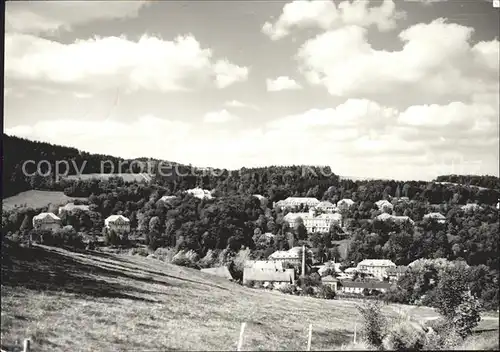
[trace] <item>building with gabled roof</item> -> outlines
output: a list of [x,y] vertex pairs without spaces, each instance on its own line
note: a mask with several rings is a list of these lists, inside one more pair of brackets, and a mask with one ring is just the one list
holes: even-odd
[[111,215],[105,219],[105,228],[106,228],[111,231],[112,230],[118,233],[127,232],[131,231],[130,230],[130,220],[126,217],[122,215]]
[[333,224],[341,224],[342,215],[338,213],[328,213],[318,214],[313,207],[309,212],[295,213],[289,213],[285,215],[284,220],[288,223],[291,228],[296,227],[299,221],[299,218],[302,219],[304,225],[308,233],[321,232],[328,232]]
[[387,272],[388,268],[395,268],[396,264],[390,260],[384,259],[366,259],[357,264],[357,271],[361,273],[371,274],[379,279],[383,279],[384,277],[388,277]]
[[59,207],[58,212],[59,215],[62,215],[63,212],[72,212],[78,210],[85,211],[89,211],[89,206],[87,205],[76,205],[73,203],[67,203],[66,205]]
[[370,295],[373,291],[384,292],[388,291],[392,287],[394,287],[394,284],[388,282],[380,281],[359,281],[345,280],[341,280],[338,284],[340,292],[345,293],[363,294],[366,289]]
[[317,206],[320,202],[317,198],[309,197],[288,197],[287,199],[276,202],[274,205],[283,210],[287,208],[294,208],[298,207],[302,205],[303,206],[313,207]]
[[339,200],[337,203],[337,208],[341,209],[345,209],[349,208],[354,205],[354,201],[351,199],[346,198]]
[[436,212],[425,214],[423,218],[424,220],[429,219],[433,219],[437,221],[439,223],[445,223],[446,221],[446,217],[440,213]]
[[316,205],[315,208],[316,209],[322,212],[327,213],[331,213],[337,210],[336,206],[332,203],[328,201],[322,201]]
[[288,283],[293,284],[295,281],[295,269],[285,269],[282,271],[277,271],[265,269],[251,268],[245,267],[243,271],[243,285],[251,281],[264,283],[268,282],[273,284],[277,284]]
[[387,213],[383,213],[379,215],[374,219],[381,221],[393,221],[397,223],[402,223],[407,222],[411,224],[412,226],[414,223],[414,222],[410,217],[406,216],[400,216],[392,215]]
[[33,217],[32,222],[34,228],[38,230],[49,230],[54,231],[62,228],[62,222],[60,218],[51,212],[43,212]]
[[387,212],[392,212],[393,208],[393,206],[389,201],[385,200],[380,200],[376,202],[375,203],[375,204],[378,208],[380,211]]
[[337,291],[337,287],[338,283],[339,280],[331,275],[329,275],[321,278],[321,282],[323,285],[327,285],[331,287],[334,291]]

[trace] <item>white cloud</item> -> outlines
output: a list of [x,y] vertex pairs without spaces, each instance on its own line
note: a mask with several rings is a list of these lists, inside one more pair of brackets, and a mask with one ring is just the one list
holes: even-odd
[[163,91],[188,90],[213,81],[217,87],[222,88],[247,79],[249,69],[232,64],[226,60],[212,61],[212,50],[202,48],[199,42],[192,36],[179,36],[171,41],[145,35],[137,41],[132,41],[122,37],[112,37],[78,40],[71,44],[64,44],[30,35],[7,33],[5,43],[5,79],[19,79],[33,81],[49,81],[53,83],[78,85],[94,89],[119,87],[126,86],[130,90],[141,89]]
[[[327,31],[306,42],[299,50],[297,56],[301,71],[310,83],[324,85],[331,95],[339,96],[377,99],[381,97],[395,101],[405,99],[407,106],[424,102],[439,102],[439,98],[446,97],[469,99],[474,93],[487,93],[498,92],[499,59],[499,41],[494,40],[473,45],[469,42],[473,29],[468,27],[446,22],[442,19],[438,19],[428,24],[417,24],[401,32],[398,37],[405,43],[401,51],[388,51],[374,49],[368,42],[366,29],[358,26],[348,26],[337,30]],[[405,95],[394,95],[394,92],[405,92]]]
[[273,92],[285,90],[297,90],[302,89],[302,86],[299,84],[294,80],[286,76],[280,76],[275,79],[267,79],[266,82],[267,90],[271,92]]
[[11,1],[6,3],[5,16],[6,32],[14,32],[38,34],[39,33],[53,33],[59,30],[63,30],[70,31],[75,26],[98,20],[107,20],[137,16],[140,9],[149,3],[145,1]]
[[365,27],[376,25],[380,31],[386,31],[395,28],[397,20],[404,17],[404,12],[396,11],[394,1],[390,0],[384,0],[380,6],[375,6],[369,7],[369,0],[343,1],[337,7],[335,2],[327,0],[323,1],[311,0],[313,1],[296,0],[285,5],[281,14],[275,23],[267,22],[262,26],[262,32],[268,36],[273,40],[279,40],[289,35],[293,29],[318,28],[324,30],[340,27],[344,25],[357,25]]
[[92,94],[86,93],[76,92],[72,94],[77,98],[82,99],[87,99],[92,97]]
[[237,108],[247,108],[255,110],[259,110],[259,108],[258,107],[254,105],[241,102],[237,100],[232,100],[224,103],[224,106],[228,107]]
[[224,110],[214,112],[210,112],[206,114],[205,113],[204,120],[205,122],[210,123],[224,123],[236,120],[238,119],[238,117],[228,112],[227,110],[223,109]]
[[248,79],[249,69],[246,67],[241,67],[237,65],[231,63],[227,60],[219,60],[214,66],[213,70],[216,76],[216,84],[218,88],[222,89],[227,87],[233,84],[233,83],[245,81]]

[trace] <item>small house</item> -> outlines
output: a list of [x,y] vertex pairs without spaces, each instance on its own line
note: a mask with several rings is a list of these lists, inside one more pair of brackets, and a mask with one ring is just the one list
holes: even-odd
[[112,230],[118,233],[130,232],[130,221],[128,218],[121,215],[112,215],[105,219],[105,226],[108,230]]
[[38,230],[49,230],[54,231],[62,228],[62,223],[60,218],[54,214],[50,212],[45,212],[37,215],[33,217],[32,224],[33,222],[33,227]]
[[332,276],[333,275],[329,275],[320,279],[323,285],[327,285],[331,287],[334,291],[337,291],[338,279]]
[[253,282],[270,283],[268,284],[278,285],[286,283],[293,284],[295,281],[295,269],[285,269],[282,271],[278,271],[266,269],[253,268],[245,267],[243,273],[243,284],[253,281]]
[[388,282],[378,281],[358,281],[344,280],[338,282],[339,291],[343,293],[352,294],[363,294],[365,293],[369,295],[373,294],[376,292],[382,293],[387,291],[394,285]]
[[69,213],[73,212],[77,210],[85,211],[89,211],[89,206],[87,205],[76,205],[73,203],[69,203],[65,205],[58,208],[58,215],[62,215],[63,212],[67,212]]

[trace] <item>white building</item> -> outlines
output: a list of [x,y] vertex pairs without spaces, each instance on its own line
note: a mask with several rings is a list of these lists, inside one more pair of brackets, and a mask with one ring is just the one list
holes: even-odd
[[[271,254],[268,259],[272,261],[278,261],[284,263],[286,262],[292,264],[296,265],[300,265],[302,261],[302,247],[294,247],[286,251],[277,251]],[[306,248],[306,250],[311,258],[313,257],[313,253],[310,249]]]
[[298,207],[302,205],[304,206],[313,207],[317,206],[320,202],[318,199],[310,197],[288,197],[287,199],[276,202],[276,206],[283,210],[283,209],[288,208],[286,207],[293,208]]
[[389,201],[385,200],[380,200],[376,202],[375,203],[375,204],[378,208],[381,211],[386,213],[391,212],[392,212],[393,208],[393,206]]
[[436,212],[432,212],[434,213],[431,213],[424,215],[423,219],[435,219],[438,223],[442,223],[441,224],[446,222],[446,217],[440,213]]
[[361,273],[371,274],[379,279],[383,279],[384,277],[388,277],[387,270],[390,268],[396,268],[396,264],[389,260],[383,259],[367,259],[360,262],[357,266],[357,271]]
[[407,216],[397,216],[385,213],[383,213],[379,215],[374,219],[381,221],[393,221],[397,223],[402,223],[407,222],[411,224],[412,226],[414,223],[414,221],[410,218]]
[[476,211],[481,209],[483,208],[479,205],[475,203],[469,203],[460,207],[464,211]]
[[45,212],[37,215],[33,217],[32,221],[33,225],[34,228],[38,230],[49,230],[54,231],[60,229],[61,229],[62,225],[61,219],[57,216],[54,214],[50,212]]
[[322,212],[327,213],[332,213],[337,210],[336,206],[332,203],[328,201],[322,201],[315,206],[316,209]]
[[72,212],[78,209],[84,211],[89,211],[89,206],[87,205],[76,205],[73,203],[69,203],[65,205],[58,208],[58,215],[62,215],[63,212]]
[[290,227],[294,227],[299,223],[299,218],[302,219],[304,225],[308,233],[321,232],[328,232],[332,224],[341,224],[342,216],[338,213],[331,213],[317,214],[316,210],[312,208],[309,212],[295,213],[289,213],[285,215],[284,220],[289,223]]
[[171,201],[177,197],[175,196],[172,195],[168,196],[162,196],[159,200],[163,202],[167,203]]
[[266,260],[248,260],[244,262],[244,267],[247,268],[262,269],[278,271],[282,271],[284,270],[283,263],[282,261]]
[[212,197],[212,195],[210,191],[203,189],[196,187],[198,188],[191,189],[186,191],[186,192],[191,194],[195,197],[201,199],[211,199]]
[[344,210],[348,209],[352,206],[354,205],[354,201],[351,199],[342,199],[337,202],[337,208],[340,210]]
[[121,215],[112,215],[105,219],[105,226],[108,230],[112,230],[118,233],[127,232],[131,231],[130,230],[130,220],[127,218]]

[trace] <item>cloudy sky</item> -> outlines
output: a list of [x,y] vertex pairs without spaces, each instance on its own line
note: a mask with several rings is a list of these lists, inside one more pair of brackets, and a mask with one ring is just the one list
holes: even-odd
[[86,151],[133,158],[147,156],[196,165],[233,168],[244,166],[307,164],[329,165],[340,175],[405,179],[428,179],[446,173],[499,174],[499,10],[488,0],[466,0],[358,1],[280,1],[120,2],[7,2],[6,9],[4,127],[7,134],[76,147]]

